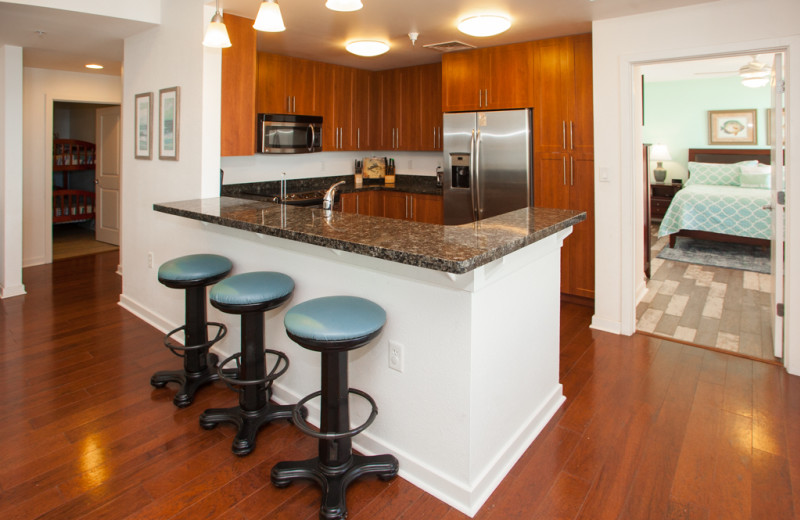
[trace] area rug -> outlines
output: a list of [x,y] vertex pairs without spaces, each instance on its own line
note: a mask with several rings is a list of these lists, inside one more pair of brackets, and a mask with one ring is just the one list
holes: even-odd
[[682,237],[678,237],[674,248],[664,247],[657,256],[658,258],[689,263],[750,271],[768,274],[770,273],[770,251],[756,246],[711,241]]

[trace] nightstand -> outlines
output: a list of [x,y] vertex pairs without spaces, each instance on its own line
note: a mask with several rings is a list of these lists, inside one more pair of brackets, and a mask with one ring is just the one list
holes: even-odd
[[651,191],[650,203],[651,213],[651,219],[655,220],[659,220],[663,219],[669,205],[677,192],[681,189],[682,185],[667,183],[650,183]]

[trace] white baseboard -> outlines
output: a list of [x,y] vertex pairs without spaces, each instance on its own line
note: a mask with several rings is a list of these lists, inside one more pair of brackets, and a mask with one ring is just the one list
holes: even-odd
[[621,334],[621,324],[618,322],[600,319],[596,315],[592,317],[592,322],[590,328],[619,335]]
[[15,286],[8,287],[0,286],[0,299],[4,299],[13,297],[18,296],[25,295],[26,291],[24,285],[20,284]]
[[153,312],[145,306],[122,293],[118,304],[125,309],[152,326],[165,334],[178,326],[169,322],[159,315]]

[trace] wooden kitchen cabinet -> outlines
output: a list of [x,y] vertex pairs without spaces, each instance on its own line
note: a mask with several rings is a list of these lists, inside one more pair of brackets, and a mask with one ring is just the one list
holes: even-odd
[[444,55],[442,61],[442,108],[444,112],[525,108],[534,106],[532,79],[534,72],[534,42],[524,42],[515,44],[450,53]]
[[311,115],[315,113],[315,94],[316,90],[315,79],[316,66],[314,61],[267,53],[258,53],[257,78],[257,107],[259,113],[269,113]]
[[371,216],[383,216],[383,192],[376,190],[372,191],[365,191],[353,193],[345,193],[340,195],[341,207],[342,212]]
[[222,49],[221,72],[221,102],[220,107],[221,125],[220,129],[221,139],[221,156],[243,156],[255,154],[256,138],[256,33],[252,26],[252,20],[228,14],[225,19],[229,37],[232,43],[232,47]]
[[352,69],[353,73],[352,86],[352,128],[350,146],[346,149],[353,150],[373,150],[374,132],[376,128],[373,124],[372,112],[375,106],[373,85],[375,81],[375,73],[366,70]]
[[573,232],[565,241],[562,252],[561,291],[566,294],[586,298],[594,298],[594,252],[595,248],[594,225],[594,173],[591,34],[545,40],[535,42],[534,164],[534,206],[586,211],[588,219],[574,227]]
[[418,66],[419,97],[418,104],[420,117],[419,128],[419,137],[417,141],[417,150],[426,151],[437,151],[442,150],[442,124],[443,120],[442,107],[442,68],[440,63]]
[[443,224],[443,197],[438,195],[418,194],[386,191],[384,194],[384,216],[388,218],[393,218],[428,223],[439,224]]

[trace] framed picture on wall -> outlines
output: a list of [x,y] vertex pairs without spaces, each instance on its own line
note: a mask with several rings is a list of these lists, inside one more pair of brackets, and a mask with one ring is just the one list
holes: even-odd
[[135,95],[135,159],[152,159],[152,133],[153,111],[153,93],[145,93]]
[[166,160],[178,160],[179,154],[179,86],[159,90],[159,159]]
[[756,109],[745,109],[741,110],[722,110],[708,111],[708,119],[709,145],[757,145]]

